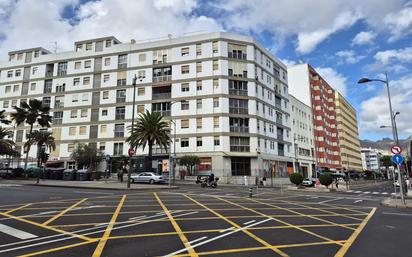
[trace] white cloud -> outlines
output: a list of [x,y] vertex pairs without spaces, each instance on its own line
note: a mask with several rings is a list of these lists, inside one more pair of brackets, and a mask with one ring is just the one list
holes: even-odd
[[[390,122],[389,108],[386,88],[382,84],[380,89],[377,93],[377,95],[361,103],[360,120],[360,129],[362,134],[375,133],[390,135],[392,130],[379,129],[380,125],[390,125],[391,121]],[[410,113],[412,113],[412,103],[410,100],[412,97],[412,76],[410,76],[395,80],[390,82],[391,90],[391,97],[393,109],[394,112],[399,111],[402,113],[397,116],[397,126],[400,135],[404,136],[408,136],[412,134],[412,119],[410,119]]]
[[315,68],[315,69],[326,81],[326,82],[336,90],[340,92],[345,97],[347,92],[347,88],[346,84],[347,78],[342,75],[335,70],[329,67],[325,68],[321,67],[319,68]]
[[385,65],[395,62],[412,62],[412,47],[408,47],[400,49],[395,49],[377,52],[374,57],[376,60]]
[[8,12],[8,16],[0,21],[0,31],[6,35],[6,39],[0,42],[0,58],[4,60],[7,51],[42,46],[46,48],[53,48],[53,42],[57,41],[59,50],[72,50],[74,41],[96,37],[113,35],[126,42],[133,38],[137,41],[153,38],[166,37],[169,33],[176,37],[181,36],[185,33],[197,31],[218,31],[223,29],[214,19],[208,17],[192,15],[191,12],[197,4],[197,0],[141,0],[137,1],[129,0],[118,1],[112,0],[91,1],[80,5],[76,8],[74,19],[68,20],[62,18],[63,9],[67,7],[73,7],[80,4],[75,0],[41,1],[23,0],[16,2],[14,4]]
[[371,44],[374,39],[375,39],[377,35],[378,34],[372,31],[361,31],[363,32],[359,32],[352,40],[352,45],[360,45]]
[[412,32],[412,7],[408,6],[403,9],[396,12],[394,12],[387,14],[383,20],[384,23],[388,29],[389,33],[390,33],[389,42],[392,42]]
[[356,53],[355,51],[351,50],[342,50],[344,51],[340,51],[335,54],[337,56],[341,59],[341,63],[353,64],[358,62],[365,57]]
[[280,61],[288,67],[291,67],[297,64],[297,62],[293,60],[285,59],[280,59]]

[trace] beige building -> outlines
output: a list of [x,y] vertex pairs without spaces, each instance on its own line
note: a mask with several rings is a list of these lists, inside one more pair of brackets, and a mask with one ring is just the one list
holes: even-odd
[[348,102],[339,92],[335,91],[335,103],[336,109],[338,134],[341,157],[341,163],[343,168],[349,170],[353,170],[362,171],[362,164],[359,138],[356,111]]

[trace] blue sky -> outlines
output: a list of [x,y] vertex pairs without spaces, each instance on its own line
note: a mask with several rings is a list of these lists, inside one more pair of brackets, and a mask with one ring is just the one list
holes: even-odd
[[99,1],[59,0],[52,1],[42,0],[35,1],[25,0],[0,0],[0,55],[3,60],[9,50],[38,46],[52,49],[56,40],[58,51],[73,50],[73,41],[102,36],[113,35],[126,42],[133,38],[139,40],[164,37],[171,33],[174,37],[195,33],[211,31],[229,31],[253,36],[274,54],[289,65],[302,61],[307,62],[317,69],[331,85],[341,91],[355,108],[358,114],[360,135],[364,139],[378,139],[392,135],[389,130],[379,129],[380,125],[390,124],[386,93],[383,86],[379,84],[357,85],[357,80],[364,76],[381,78],[386,70],[391,81],[394,106],[394,110],[402,112],[398,117],[398,126],[402,137],[412,135],[412,120],[409,116],[412,112],[412,79],[412,0],[387,0],[383,1],[369,0],[328,0],[227,0],[223,1],[213,0],[208,1],[194,0],[103,0]]

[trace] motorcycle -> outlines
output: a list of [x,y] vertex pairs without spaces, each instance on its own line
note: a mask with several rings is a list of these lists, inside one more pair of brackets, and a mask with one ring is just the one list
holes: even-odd
[[203,188],[208,187],[215,188],[217,187],[217,183],[219,179],[220,178],[216,177],[211,181],[210,182],[208,178],[203,178],[200,183],[201,183],[201,187]]

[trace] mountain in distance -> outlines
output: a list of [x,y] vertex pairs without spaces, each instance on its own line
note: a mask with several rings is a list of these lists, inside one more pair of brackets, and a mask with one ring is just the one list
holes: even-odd
[[[377,141],[365,140],[360,140],[361,147],[364,148],[373,148],[382,150],[386,151],[390,151],[391,147],[395,144],[391,138],[384,138],[382,139]],[[412,139],[412,135],[408,137],[409,138],[399,140],[399,145],[405,150],[410,148],[410,143]]]

